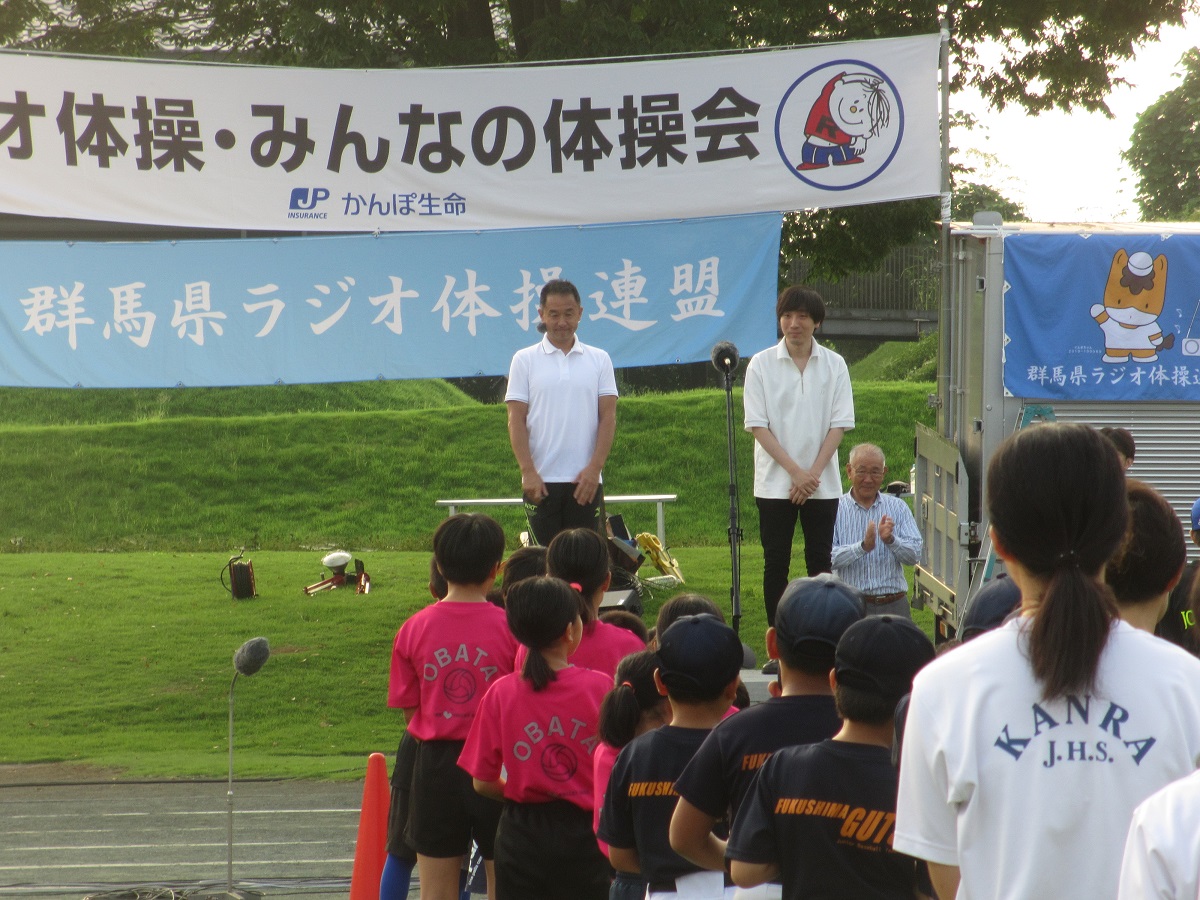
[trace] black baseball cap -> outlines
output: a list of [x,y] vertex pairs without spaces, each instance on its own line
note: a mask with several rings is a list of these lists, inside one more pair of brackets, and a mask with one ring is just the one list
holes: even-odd
[[786,587],[776,610],[774,621],[776,639],[782,646],[803,654],[805,644],[812,641],[834,649],[848,627],[864,617],[864,605],[859,592],[835,576],[828,573],[794,579]]
[[934,645],[921,629],[908,619],[889,615],[867,617],[849,627],[837,645],[834,667],[838,684],[864,691],[895,701],[911,691],[913,678],[922,667],[935,657]]
[[965,642],[1001,625],[1020,603],[1021,598],[1020,589],[1010,577],[1000,575],[987,582],[971,600],[960,623],[959,634],[961,641]]
[[742,643],[732,628],[709,613],[680,617],[659,638],[658,655],[660,679],[668,689],[677,688],[708,694],[715,693],[726,687],[738,674],[742,666],[744,655]]

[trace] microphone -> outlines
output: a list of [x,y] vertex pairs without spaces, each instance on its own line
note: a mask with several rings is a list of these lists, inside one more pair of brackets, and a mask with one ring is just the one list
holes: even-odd
[[714,367],[720,372],[727,374],[737,368],[740,362],[739,354],[735,345],[727,341],[721,341],[714,346],[711,353],[711,360]]
[[267,638],[263,637],[255,637],[245,642],[235,653],[233,658],[234,666],[238,674],[246,676],[251,676],[261,669],[270,656],[270,650]]

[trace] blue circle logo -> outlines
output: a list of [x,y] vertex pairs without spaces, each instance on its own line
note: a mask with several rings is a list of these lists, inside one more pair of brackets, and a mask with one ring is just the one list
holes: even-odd
[[776,145],[781,158],[792,173],[804,183],[823,190],[849,190],[869,182],[889,165],[900,147],[904,123],[903,105],[893,82],[878,68],[861,60],[843,59],[825,63],[806,72],[789,87],[780,104],[775,123]]

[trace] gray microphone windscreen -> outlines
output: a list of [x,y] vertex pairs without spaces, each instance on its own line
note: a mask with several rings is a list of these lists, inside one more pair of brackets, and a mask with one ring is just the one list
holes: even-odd
[[722,341],[714,346],[711,353],[711,360],[715,368],[719,371],[727,374],[737,368],[740,362],[738,351],[735,345],[727,341]]
[[234,654],[234,667],[239,674],[247,676],[255,674],[265,663],[271,654],[267,637],[255,637],[245,642]]

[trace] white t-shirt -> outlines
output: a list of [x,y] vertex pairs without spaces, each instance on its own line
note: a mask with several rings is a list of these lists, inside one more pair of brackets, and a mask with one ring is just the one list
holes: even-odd
[[545,483],[571,483],[590,460],[595,450],[598,425],[598,398],[605,396],[618,396],[611,357],[604,351],[584,344],[577,339],[566,354],[544,337],[541,343],[518,350],[511,363],[505,400],[528,404],[527,423],[532,458],[539,475]]
[[1200,766],[1200,662],[1178,647],[1119,621],[1114,624],[1100,662],[1094,694],[1045,702],[1026,657],[1025,619],[1016,619],[935,660],[915,678],[902,754],[894,850],[961,869],[958,900],[1050,898],[1057,900],[1104,900],[1116,897],[1121,850],[1134,808],[1156,790]]
[[1200,896],[1200,771],[1161,789],[1136,808],[1126,842],[1118,892],[1119,900],[1194,900]]
[[[811,466],[830,428],[853,429],[855,424],[853,398],[847,366],[841,356],[813,341],[812,354],[802,374],[789,355],[785,341],[754,355],[746,369],[744,395],[744,427],[748,431],[759,426],[769,429],[792,459],[804,467]],[[755,473],[754,496],[766,499],[788,499],[792,483],[790,476],[756,441],[754,448]],[[842,493],[839,459],[836,451],[821,473],[820,485],[812,496],[816,499],[837,499]]]

